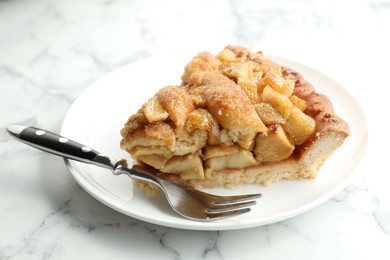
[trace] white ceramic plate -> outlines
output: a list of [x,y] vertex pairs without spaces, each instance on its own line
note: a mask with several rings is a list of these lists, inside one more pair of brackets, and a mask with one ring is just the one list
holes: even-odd
[[[163,197],[147,197],[137,188],[133,187],[131,180],[126,176],[114,176],[107,170],[74,161],[67,161],[67,165],[77,182],[89,193],[101,202],[122,213],[144,221],[175,228],[198,230],[229,230],[246,228],[263,225],[283,220],[298,215],[319,205],[329,199],[344,188],[350,182],[353,172],[363,153],[367,142],[367,129],[366,122],[361,109],[353,97],[335,81],[323,74],[307,66],[283,58],[271,57],[281,64],[299,71],[304,77],[314,85],[319,92],[324,93],[330,97],[338,114],[348,122],[352,134],[339,149],[324,164],[317,178],[313,180],[284,181],[265,187],[258,185],[246,185],[234,190],[220,189],[207,190],[219,194],[235,194],[261,192],[263,196],[250,213],[228,219],[207,223],[187,220],[175,214]],[[119,132],[127,118],[134,112],[161,87],[171,84],[180,84],[180,76],[186,63],[190,60],[193,54],[174,57],[170,55],[154,57],[135,62],[121,68],[107,75],[87,89],[74,103],[68,112],[63,122],[61,134],[93,148],[114,158],[126,158],[130,160],[129,155],[119,149],[120,136]]]

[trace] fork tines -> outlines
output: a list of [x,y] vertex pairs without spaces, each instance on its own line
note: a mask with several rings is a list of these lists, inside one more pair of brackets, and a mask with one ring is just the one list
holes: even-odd
[[209,219],[217,219],[230,217],[243,214],[248,212],[252,209],[249,208],[256,205],[256,199],[261,198],[261,194],[252,194],[229,196],[220,196],[202,192],[198,190],[188,190],[192,195],[200,200],[208,208],[204,211],[209,217]]

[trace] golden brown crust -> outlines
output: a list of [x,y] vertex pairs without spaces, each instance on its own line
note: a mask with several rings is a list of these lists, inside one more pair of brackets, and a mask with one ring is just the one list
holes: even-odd
[[168,147],[173,152],[175,145],[175,135],[173,130],[168,124],[161,122],[156,122],[158,123],[147,124],[143,127],[127,133],[128,134],[123,135],[123,139],[121,141],[121,147],[130,152],[134,147],[139,146],[161,146]]
[[201,52],[195,57],[185,66],[185,70],[182,76],[182,80],[184,85],[188,83],[190,79],[191,75],[199,71],[206,72],[218,71],[221,64],[221,62],[208,52]]
[[204,77],[204,85],[206,88],[203,93],[203,96],[206,101],[205,104],[210,113],[222,127],[229,130],[244,131],[266,132],[267,129],[259,117],[248,97],[240,87],[231,80],[226,77],[227,81],[222,86],[220,83],[221,79],[217,79],[225,76],[219,74],[213,74],[207,73]]
[[235,53],[238,57],[246,57],[246,59],[251,60],[257,63],[268,66],[279,66],[277,63],[271,60],[264,55],[262,51],[255,52],[255,53],[250,51],[249,49],[241,46],[228,45],[226,48],[230,50]]
[[184,89],[173,86],[166,86],[159,91],[156,95],[157,99],[165,110],[169,113],[169,117],[174,123],[178,127],[183,127],[187,119],[189,113],[194,110],[192,99]]
[[[140,143],[150,139],[149,145],[169,146],[172,152],[167,155],[155,154],[164,158],[163,163],[146,157],[154,167],[162,170],[161,177],[183,185],[195,188],[218,187],[235,187],[245,183],[261,183],[267,185],[282,179],[314,178],[324,162],[343,142],[349,135],[348,124],[335,114],[332,104],[326,96],[317,92],[300,74],[288,68],[281,66],[270,60],[261,52],[254,53],[240,46],[226,46],[239,60],[250,61],[261,65],[258,69],[267,71],[257,86],[257,93],[251,95],[251,90],[256,78],[249,82],[241,81],[244,85],[239,84],[243,67],[238,67],[236,71],[229,71],[228,76],[223,73],[225,64],[207,52],[200,53],[187,64],[182,79],[183,87],[168,86],[162,89],[156,94],[159,104],[151,103],[147,107],[156,114],[148,115],[144,108],[128,120],[121,132],[123,138],[120,146],[129,152]],[[272,136],[280,146],[274,149],[283,152],[281,159],[268,155],[269,161],[255,160],[254,153],[265,148],[254,147],[255,142],[265,139],[272,145],[271,139],[263,138],[272,128],[273,123],[265,125],[256,109],[264,109],[262,103],[268,100],[262,90],[271,91],[268,97],[272,106],[274,95],[267,85],[279,84],[276,89],[282,93],[283,104],[293,107],[286,110],[281,106],[278,111],[282,114],[272,111],[273,118],[279,119],[285,131],[275,132]],[[309,132],[302,138],[294,135],[294,129],[288,129],[294,114],[298,121],[304,116],[307,124],[304,130]],[[181,157],[176,156],[199,158],[197,162],[191,169],[199,169],[195,177],[187,167],[182,175],[178,169],[190,164],[180,164]],[[237,164],[243,164],[238,168],[232,168],[231,160],[241,160]],[[171,171],[179,171],[172,174],[163,166],[169,159]],[[166,112],[173,123],[153,122],[166,119]],[[223,156],[227,160],[224,168],[220,161]],[[152,128],[164,125],[165,130]],[[283,96],[291,96],[291,102]],[[203,167],[199,164],[199,160],[203,160]],[[255,77],[251,73],[248,77]],[[257,158],[263,158],[257,154]],[[206,155],[201,157],[202,152]]]

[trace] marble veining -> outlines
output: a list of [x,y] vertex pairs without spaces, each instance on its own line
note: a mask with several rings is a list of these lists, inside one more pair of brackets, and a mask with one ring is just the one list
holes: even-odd
[[[0,3],[0,259],[225,259],[390,259],[390,229],[390,177],[387,165],[388,147],[386,112],[390,92],[388,76],[390,15],[390,0],[344,0],[340,1],[300,0],[255,1],[251,0],[149,1],[100,0],[91,1],[7,0]],[[58,132],[66,112],[77,97],[94,82],[106,74],[128,63],[160,53],[188,50],[218,49],[228,44],[242,44],[254,49],[294,59],[310,65],[333,77],[354,95],[363,108],[369,125],[369,145],[365,156],[356,170],[356,178],[343,190],[322,205],[301,215],[279,222],[249,229],[225,231],[190,231],[159,226],[125,216],[100,203],[76,184],[62,160],[21,144],[10,138],[4,128],[7,124],[18,123],[38,126]]]
[[363,214],[367,214],[376,224],[385,234],[390,234],[390,210],[381,204],[381,202],[379,198],[369,190],[364,186],[350,186],[345,189],[333,198],[330,200],[337,203],[341,203],[345,206],[358,211]]

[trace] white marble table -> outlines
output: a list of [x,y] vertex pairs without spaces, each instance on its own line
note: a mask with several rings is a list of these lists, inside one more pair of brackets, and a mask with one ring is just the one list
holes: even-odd
[[[390,51],[390,2],[385,0],[308,1],[230,1],[226,0],[200,1],[131,1],[111,0],[89,1],[8,0],[0,2],[0,243],[0,259],[233,259],[390,259],[390,171],[387,163],[390,145],[388,108],[390,91],[389,69]],[[163,52],[192,49],[197,51],[222,47],[228,44],[242,44],[254,49],[287,57],[309,64],[336,79],[356,97],[365,111],[369,127],[369,144],[365,156],[356,170],[356,176],[351,184],[332,199],[311,211],[284,221],[260,227],[231,231],[197,231],[179,230],[147,223],[125,216],[98,202],[76,184],[62,160],[16,142],[5,133],[4,126],[11,123],[31,124],[59,132],[64,114],[79,94],[95,81],[107,73],[130,62]]]

